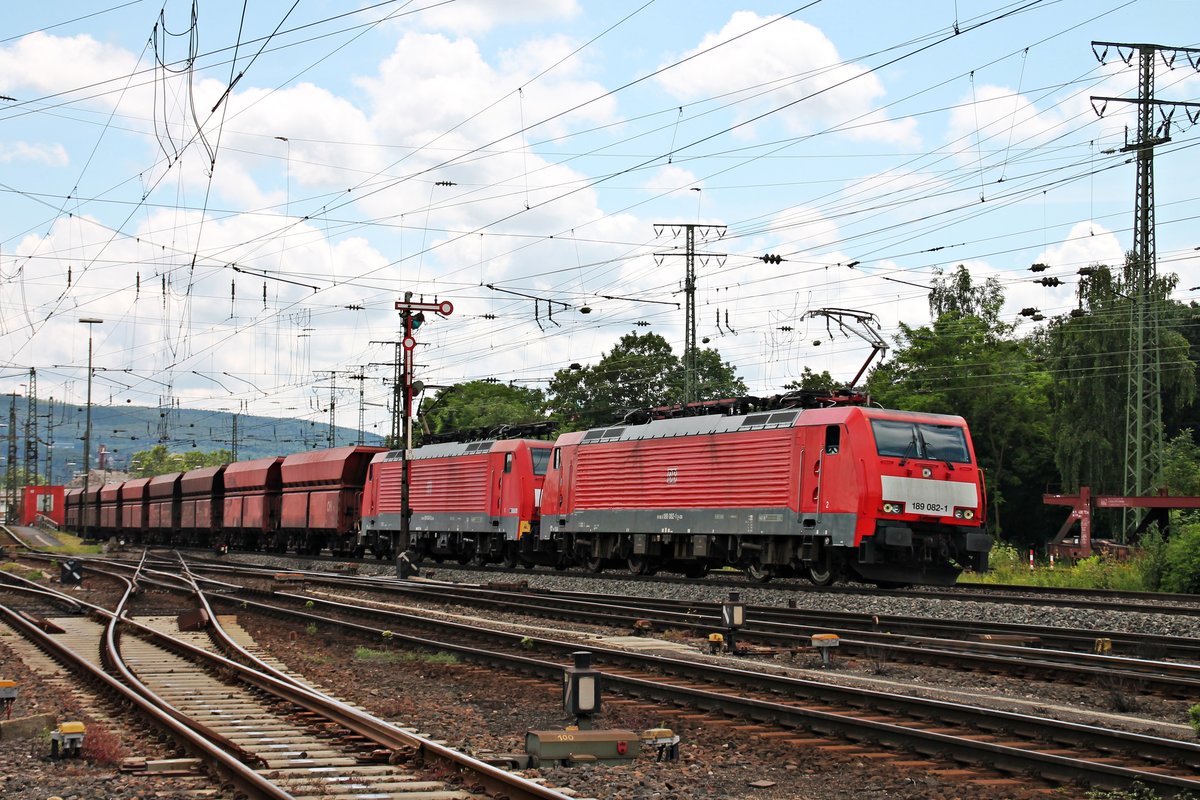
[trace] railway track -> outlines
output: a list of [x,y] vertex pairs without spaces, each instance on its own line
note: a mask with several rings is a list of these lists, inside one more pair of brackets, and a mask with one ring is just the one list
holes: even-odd
[[[738,632],[739,642],[792,650],[809,647],[814,634],[837,634],[840,653],[879,660],[983,671],[1056,682],[1071,681],[1084,686],[1098,683],[1133,687],[1137,692],[1190,700],[1200,695],[1200,640],[1113,631],[1075,631],[1049,626],[966,623],[962,621],[813,611],[763,606],[746,606],[746,623]],[[470,585],[435,582],[408,582],[308,573],[306,583],[329,587],[337,592],[375,590],[390,598],[399,595],[435,603],[446,603],[639,630],[686,630],[697,636],[723,631],[720,603],[526,589],[493,585]],[[204,567],[228,575],[246,574],[232,566]],[[278,587],[259,588],[260,595],[274,594]],[[1187,659],[1188,663],[1165,661],[1164,657]],[[1099,644],[1113,654],[1095,652]]]
[[[845,584],[818,586],[800,579],[774,579],[766,583],[753,580],[737,570],[714,571],[699,579],[668,573],[646,575],[615,568],[599,572],[577,569],[564,572],[543,567],[505,567],[501,565],[468,565],[447,561],[423,561],[421,567],[456,576],[455,580],[484,582],[503,579],[516,580],[539,574],[568,575],[584,584],[597,581],[618,580],[636,583],[713,587],[728,591],[759,587],[805,594],[852,596],[867,594],[871,596],[1098,610],[1136,610],[1167,615],[1200,616],[1200,597],[1195,595],[1023,585],[960,583],[952,587],[881,588],[873,585]],[[348,555],[304,555],[234,551],[233,555],[297,562],[299,570],[309,569],[304,564],[370,565],[374,568],[388,563],[370,557],[354,558]],[[205,548],[172,548],[186,554],[193,565],[228,563],[211,557],[211,550]]]
[[[0,609],[8,625],[99,686],[133,704],[209,767],[222,783],[232,784],[244,797],[281,799],[325,797],[332,793],[371,798],[426,797],[433,800],[491,797],[560,800],[565,796],[394,726],[326,695],[255,657],[225,630],[205,602],[205,631],[179,632],[174,617],[139,620],[126,615],[133,581],[120,604],[112,611],[85,604],[92,618],[68,617],[55,626],[71,633],[60,640],[6,605]],[[456,775],[455,786],[442,779],[429,779],[428,766]],[[5,583],[29,590],[28,581],[8,576]],[[218,645],[238,654],[238,661],[217,653]]]
[[[832,735],[848,747],[895,748],[927,757],[987,766],[991,780],[1021,780],[1012,775],[1035,774],[1052,784],[1082,782],[1101,787],[1126,788],[1137,782],[1167,794],[1199,790],[1200,748],[1196,744],[954,703],[838,686],[765,671],[629,651],[594,643],[588,646],[604,671],[606,686],[642,701],[683,706],[701,713],[717,713],[748,720],[753,733],[803,744]],[[277,596],[272,604],[253,594],[228,590],[212,600],[250,612],[274,615],[300,625],[312,624],[338,630],[367,642],[378,642],[387,630],[392,643],[451,652],[464,659],[558,683],[570,653],[580,648],[579,642],[489,630],[478,627],[299,594]]]

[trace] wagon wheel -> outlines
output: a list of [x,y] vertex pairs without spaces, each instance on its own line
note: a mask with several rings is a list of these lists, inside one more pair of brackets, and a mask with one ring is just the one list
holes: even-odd
[[687,564],[684,568],[684,573],[685,577],[693,579],[701,578],[707,575],[709,571],[709,564],[702,562],[695,562]]
[[810,582],[817,586],[827,586],[833,583],[835,576],[831,565],[827,562],[814,563],[807,566],[807,577]]
[[628,559],[628,569],[633,574],[647,576],[653,575],[657,572],[657,568],[651,564],[650,560],[644,556],[630,556]]
[[602,572],[605,566],[603,557],[597,556],[586,556],[583,561],[583,566],[586,571],[597,574]]
[[745,569],[745,573],[751,581],[759,583],[765,583],[771,580],[773,573],[770,567],[765,566],[756,560],[746,565]]

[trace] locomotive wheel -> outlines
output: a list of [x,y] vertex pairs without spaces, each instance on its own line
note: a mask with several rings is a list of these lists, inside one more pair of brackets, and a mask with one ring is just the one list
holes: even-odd
[[807,567],[807,577],[810,582],[817,586],[828,586],[834,582],[834,574],[832,569],[829,564],[825,563],[813,564]]
[[502,563],[506,569],[514,569],[517,565],[518,559],[514,548],[506,547],[503,554]]
[[602,572],[604,568],[604,558],[597,556],[595,557],[587,557],[583,562],[584,569],[589,572],[597,574]]
[[751,581],[759,583],[765,583],[771,580],[773,574],[770,568],[764,566],[757,562],[753,562],[745,567],[745,572],[747,576]]
[[685,577],[693,579],[701,578],[707,575],[709,571],[709,567],[707,563],[690,563],[685,566],[684,571]]

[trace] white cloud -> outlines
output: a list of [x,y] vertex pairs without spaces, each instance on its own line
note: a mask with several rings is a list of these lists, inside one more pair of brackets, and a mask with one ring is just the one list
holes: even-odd
[[[785,18],[710,52],[674,66],[656,77],[659,84],[676,98],[692,101],[739,93],[738,118],[741,122],[777,108],[788,129],[804,134],[831,126],[872,124],[851,129],[853,138],[914,143],[916,126],[912,120],[892,121],[876,105],[886,92],[881,81],[865,67],[844,62],[834,45],[819,28],[799,20]],[[765,24],[770,18],[747,11],[736,11],[720,31],[706,35],[696,48],[679,56],[681,61]]]
[[655,171],[653,175],[642,184],[643,188],[654,193],[664,193],[676,191],[689,191],[693,188],[702,189],[703,185],[691,171],[672,164],[667,164]]
[[1120,269],[1125,262],[1125,251],[1115,235],[1102,226],[1092,221],[1085,221],[1074,225],[1062,242],[1049,247],[1037,256],[1034,263],[1045,263],[1052,269],[1073,270],[1094,264],[1106,265],[1115,270]]
[[523,0],[515,3],[510,0],[458,0],[443,7],[432,8],[404,18],[404,24],[414,24],[426,29],[444,30],[461,35],[478,35],[497,27],[527,25],[573,18],[581,12],[577,0]]
[[0,47],[0,74],[5,76],[5,91],[21,100],[29,99],[20,95],[30,91],[48,94],[77,90],[72,94],[101,96],[99,102],[113,104],[120,95],[119,89],[128,82],[127,77],[138,65],[133,54],[121,48],[99,42],[90,36],[58,37],[39,32],[24,36],[8,47]]
[[69,157],[65,148],[60,144],[33,144],[22,141],[15,142],[0,142],[0,163],[30,162],[46,164],[52,166],[66,166],[69,162]]

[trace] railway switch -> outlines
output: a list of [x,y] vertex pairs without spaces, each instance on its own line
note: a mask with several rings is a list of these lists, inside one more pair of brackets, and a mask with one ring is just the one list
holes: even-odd
[[574,665],[566,668],[564,672],[564,707],[567,712],[575,717],[580,728],[586,730],[591,729],[591,717],[600,712],[601,698],[600,672],[591,667],[592,654],[587,651],[577,651],[572,654],[574,659]]
[[723,603],[721,608],[722,622],[727,631],[727,639],[730,652],[736,652],[736,631],[744,625],[745,619],[745,606],[740,600],[740,592],[730,592],[727,601]]
[[11,709],[18,696],[18,689],[15,681],[7,679],[0,679],[0,708],[4,713],[5,719],[11,719]]
[[830,633],[820,633],[811,635],[811,646],[818,649],[821,655],[822,667],[829,667],[831,656],[831,650],[839,646],[839,635]]
[[60,756],[65,757],[80,757],[85,734],[85,727],[83,723],[73,721],[60,723],[57,729],[51,732],[51,756],[56,758]]

